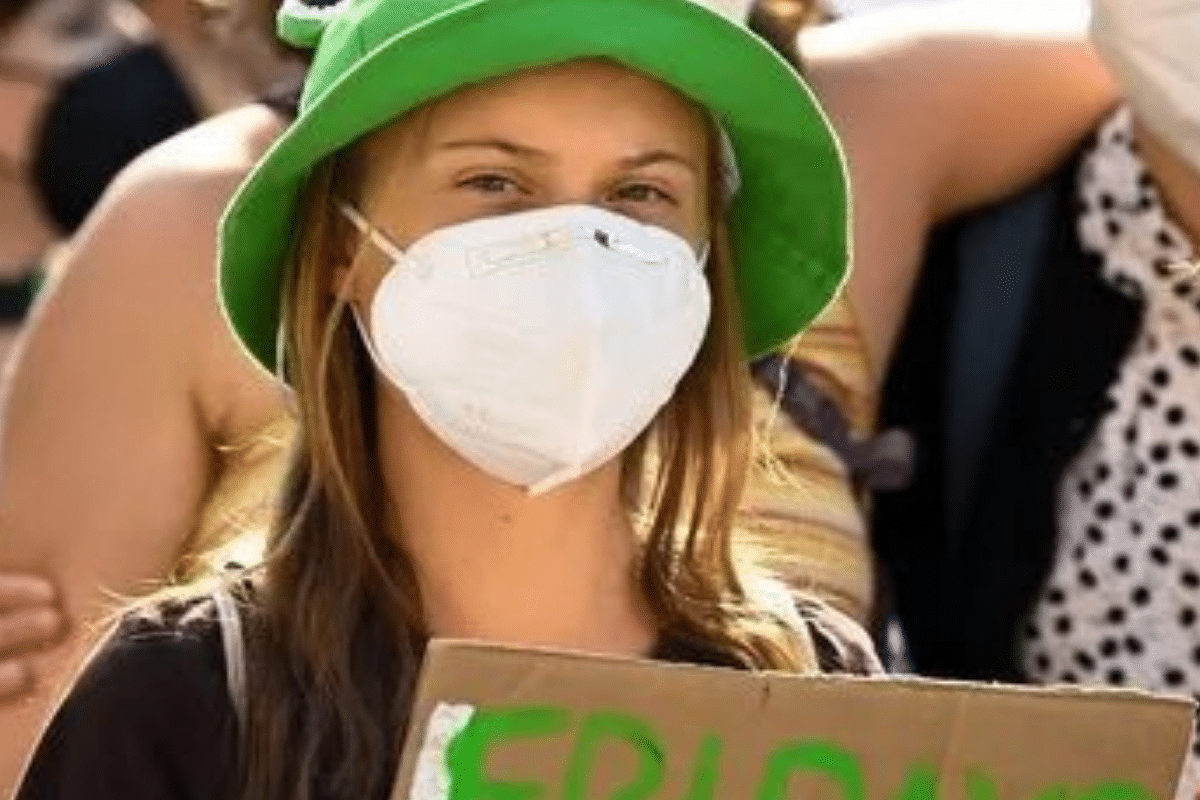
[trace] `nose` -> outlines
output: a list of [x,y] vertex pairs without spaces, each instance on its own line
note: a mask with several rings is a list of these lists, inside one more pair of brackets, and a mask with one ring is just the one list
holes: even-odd
[[584,163],[585,159],[578,157],[568,162],[564,160],[552,174],[547,176],[541,188],[539,200],[546,205],[589,205],[604,208],[609,208],[608,197],[614,177],[611,165],[598,163],[589,165]]

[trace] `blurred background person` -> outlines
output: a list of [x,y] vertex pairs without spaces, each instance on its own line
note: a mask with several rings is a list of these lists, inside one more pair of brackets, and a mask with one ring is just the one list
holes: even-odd
[[[55,246],[76,230],[117,172],[144,150],[198,121],[197,112],[187,91],[155,41],[152,27],[128,0],[7,0],[0,8],[0,364],[5,360]],[[55,597],[53,586],[32,577],[0,577],[0,611],[15,609],[0,622],[0,654],[52,636],[61,630],[61,621],[47,609],[31,606],[31,601],[47,602]],[[30,675],[18,661],[0,664],[0,699],[27,686]]]
[[0,321],[19,322],[31,301],[40,267],[52,245],[74,232],[114,175],[141,151],[198,121],[196,110],[186,90],[154,41],[150,24],[128,0],[9,0],[0,13],[0,153]]
[[1192,54],[1200,41],[1200,4],[1192,0],[1096,0],[1094,35],[1128,102],[1109,112],[1072,157],[1021,201],[939,231],[885,393],[884,420],[914,429],[924,455],[911,490],[879,499],[874,538],[891,580],[914,667],[920,673],[959,678],[1120,686],[1200,695],[1200,377],[1200,291],[1195,250],[1200,230],[1200,73]]
[[[1193,55],[1200,44],[1200,3],[1196,0],[1096,0],[1092,36],[1129,102],[1102,124],[1079,169],[1077,236],[1100,278],[1126,301],[1126,310],[1095,321],[1123,335],[1117,351],[1081,351],[1078,355],[1104,361],[1109,371],[1102,402],[1080,447],[1064,465],[1055,486],[1056,539],[1051,566],[1023,632],[1019,649],[1022,668],[1033,681],[1125,686],[1200,696],[1200,259],[1200,66]],[[1193,797],[1200,786],[1200,760],[1192,758],[1186,792]]]
[[261,101],[265,95],[275,92],[296,92],[303,79],[305,56],[268,34],[273,30],[277,3],[258,0],[143,0],[140,6],[153,23],[159,40],[205,117]]
[[160,0],[138,7],[128,0],[7,0],[0,12],[0,166],[0,292],[0,319],[19,321],[31,301],[40,266],[52,245],[75,231],[120,169],[153,145],[211,115],[245,104],[272,87],[298,81],[302,72],[301,60],[281,57],[285,48],[262,34],[274,8],[269,4],[238,3],[223,14],[211,6],[180,0]]
[[[227,24],[213,33],[204,27],[213,9],[186,3],[187,15],[163,1],[150,9],[166,23],[157,32],[141,11],[123,0],[35,0],[5,3],[0,21],[0,236],[0,318],[0,359],[4,359],[48,263],[77,264],[71,246],[56,247],[76,230],[122,168],[151,146],[196,123],[202,114],[241,103],[249,92],[265,91],[303,70],[259,22],[260,43],[247,33],[244,8],[237,11],[238,24]],[[104,361],[93,362],[86,341],[94,333],[104,337],[106,328],[95,324],[98,306],[123,307],[148,286],[132,287],[107,274],[106,259],[116,262],[154,251],[156,273],[170,272],[178,239],[158,236],[166,206],[145,215],[138,233],[143,250],[114,242],[104,257],[81,259],[98,267],[77,269],[69,284],[90,283],[78,273],[106,273],[96,294],[85,289],[83,302],[70,311],[84,313],[77,331],[88,331],[67,354],[56,354],[47,368],[54,374],[71,374],[85,383],[101,385],[130,378]],[[37,678],[28,660],[8,657],[52,644],[64,629],[60,591],[36,576],[0,576],[0,703],[30,691]],[[67,450],[72,449],[71,403],[59,395],[32,426]],[[197,41],[236,61],[245,55],[246,68],[227,81],[205,77],[228,67],[223,57],[192,63],[183,55],[199,47]],[[236,79],[247,82],[238,95],[195,88],[228,85]],[[185,159],[169,165],[172,173],[183,175],[198,165]],[[266,67],[264,53],[276,55],[277,69]],[[47,483],[39,492],[47,499],[55,493]],[[273,14],[273,5],[257,13],[265,20]],[[0,553],[16,555],[5,540]],[[130,501],[128,497],[113,498],[114,507]],[[68,469],[67,482],[82,477]],[[141,413],[135,403],[128,413]]]

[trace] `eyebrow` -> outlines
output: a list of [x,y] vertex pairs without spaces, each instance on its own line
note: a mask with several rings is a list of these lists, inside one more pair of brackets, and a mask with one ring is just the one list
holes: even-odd
[[[541,160],[550,159],[550,154],[543,150],[504,139],[488,138],[450,141],[439,145],[439,149],[446,150],[479,149],[494,149],[515,157],[535,158]],[[656,149],[623,159],[619,163],[622,169],[631,170],[662,163],[672,163],[677,164],[698,175],[701,171],[696,164],[680,154],[661,149]]]
[[686,157],[670,151],[660,149],[646,152],[629,158],[623,159],[620,163],[624,169],[635,169],[661,163],[672,163],[677,164],[698,175],[700,171],[699,167]]
[[458,140],[439,144],[439,149],[447,150],[470,149],[491,149],[498,150],[510,155],[519,157],[548,158],[549,154],[542,150],[503,139],[492,138],[488,139]]

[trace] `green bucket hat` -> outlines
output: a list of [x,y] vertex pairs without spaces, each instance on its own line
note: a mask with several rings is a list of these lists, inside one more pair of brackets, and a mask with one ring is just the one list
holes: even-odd
[[768,45],[744,27],[697,0],[345,0],[318,8],[288,0],[280,11],[280,36],[296,45],[316,47],[297,117],[243,182],[221,220],[218,290],[229,322],[249,352],[268,370],[276,369],[281,294],[300,194],[311,169],[322,159],[406,111],[463,86],[526,69],[587,57],[607,57],[668,84],[711,111],[731,137],[741,181],[729,213],[747,353],[755,356],[776,347],[800,331],[826,306],[844,279],[849,255],[847,178],[840,146],[809,86]]

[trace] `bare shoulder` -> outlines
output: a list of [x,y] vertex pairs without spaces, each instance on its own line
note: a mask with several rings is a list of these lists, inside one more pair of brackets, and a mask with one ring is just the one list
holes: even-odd
[[947,0],[935,4],[894,7],[807,30],[797,40],[815,89],[842,138],[855,191],[855,268],[849,289],[874,363],[883,367],[888,363],[931,225],[953,215],[1004,198],[1051,172],[1092,128],[1116,99],[1114,85],[1087,42],[1088,4],[1085,0],[1014,0],[1004,3],[981,3],[976,0]]
[[286,126],[286,121],[275,111],[263,105],[253,104],[231,110],[204,121],[158,144],[129,165],[118,178],[116,186],[126,190],[134,187],[209,180],[243,176],[265,152]]
[[[1088,44],[1087,29],[1090,13],[1088,0],[1015,0],[1002,4],[979,3],[975,0],[944,0],[933,4],[889,8],[804,30],[797,42],[818,92],[834,114],[844,111],[843,127],[853,129],[861,125],[876,130],[874,122],[885,117],[893,125],[906,125],[935,143],[946,126],[937,113],[968,119],[991,112],[1000,96],[1037,91],[1066,98],[1082,94],[1078,106],[1111,103],[1114,87]],[[978,92],[982,80],[990,91]]]
[[216,224],[233,191],[287,124],[276,112],[262,105],[250,105],[224,113],[180,133],[149,150],[124,169],[114,181],[79,238],[85,243],[90,232],[115,229],[127,236],[135,236],[142,230],[156,240],[178,235],[190,243],[198,237],[215,237]]
[[[45,354],[64,349],[95,365],[103,364],[111,375],[124,375],[129,386],[155,387],[140,394],[190,398],[218,439],[229,417],[258,419],[274,411],[276,401],[225,327],[215,292],[217,223],[237,186],[282,130],[286,121],[268,107],[253,105],[227,112],[177,135],[145,153],[123,170],[53,267],[51,280],[38,305],[14,368],[19,380],[22,372],[46,382],[43,373],[56,367],[66,369],[69,359]],[[230,395],[229,387],[255,386]],[[153,337],[140,334],[146,330],[157,331]]]
[[218,319],[213,286],[218,221],[234,190],[282,128],[284,120],[265,106],[247,106],[221,115],[174,136],[139,157],[119,174],[78,232],[51,265],[51,279],[32,321],[35,332],[51,326],[51,317],[61,317],[63,322],[53,322],[53,331],[69,337],[76,328],[94,337],[96,331],[122,331],[133,322],[129,315],[142,315],[144,323],[170,321],[176,342],[159,341],[160,347],[173,347],[200,333],[199,343]]
[[1058,41],[1081,41],[1086,39],[1090,13],[1089,0],[1015,0],[1002,4],[982,4],[974,0],[941,0],[931,3],[890,7],[807,28],[800,33],[798,44],[807,61],[818,65],[828,61],[874,59],[881,57],[900,57],[907,53],[916,53],[919,59],[929,46],[956,42],[985,48],[994,44],[1034,44]]

